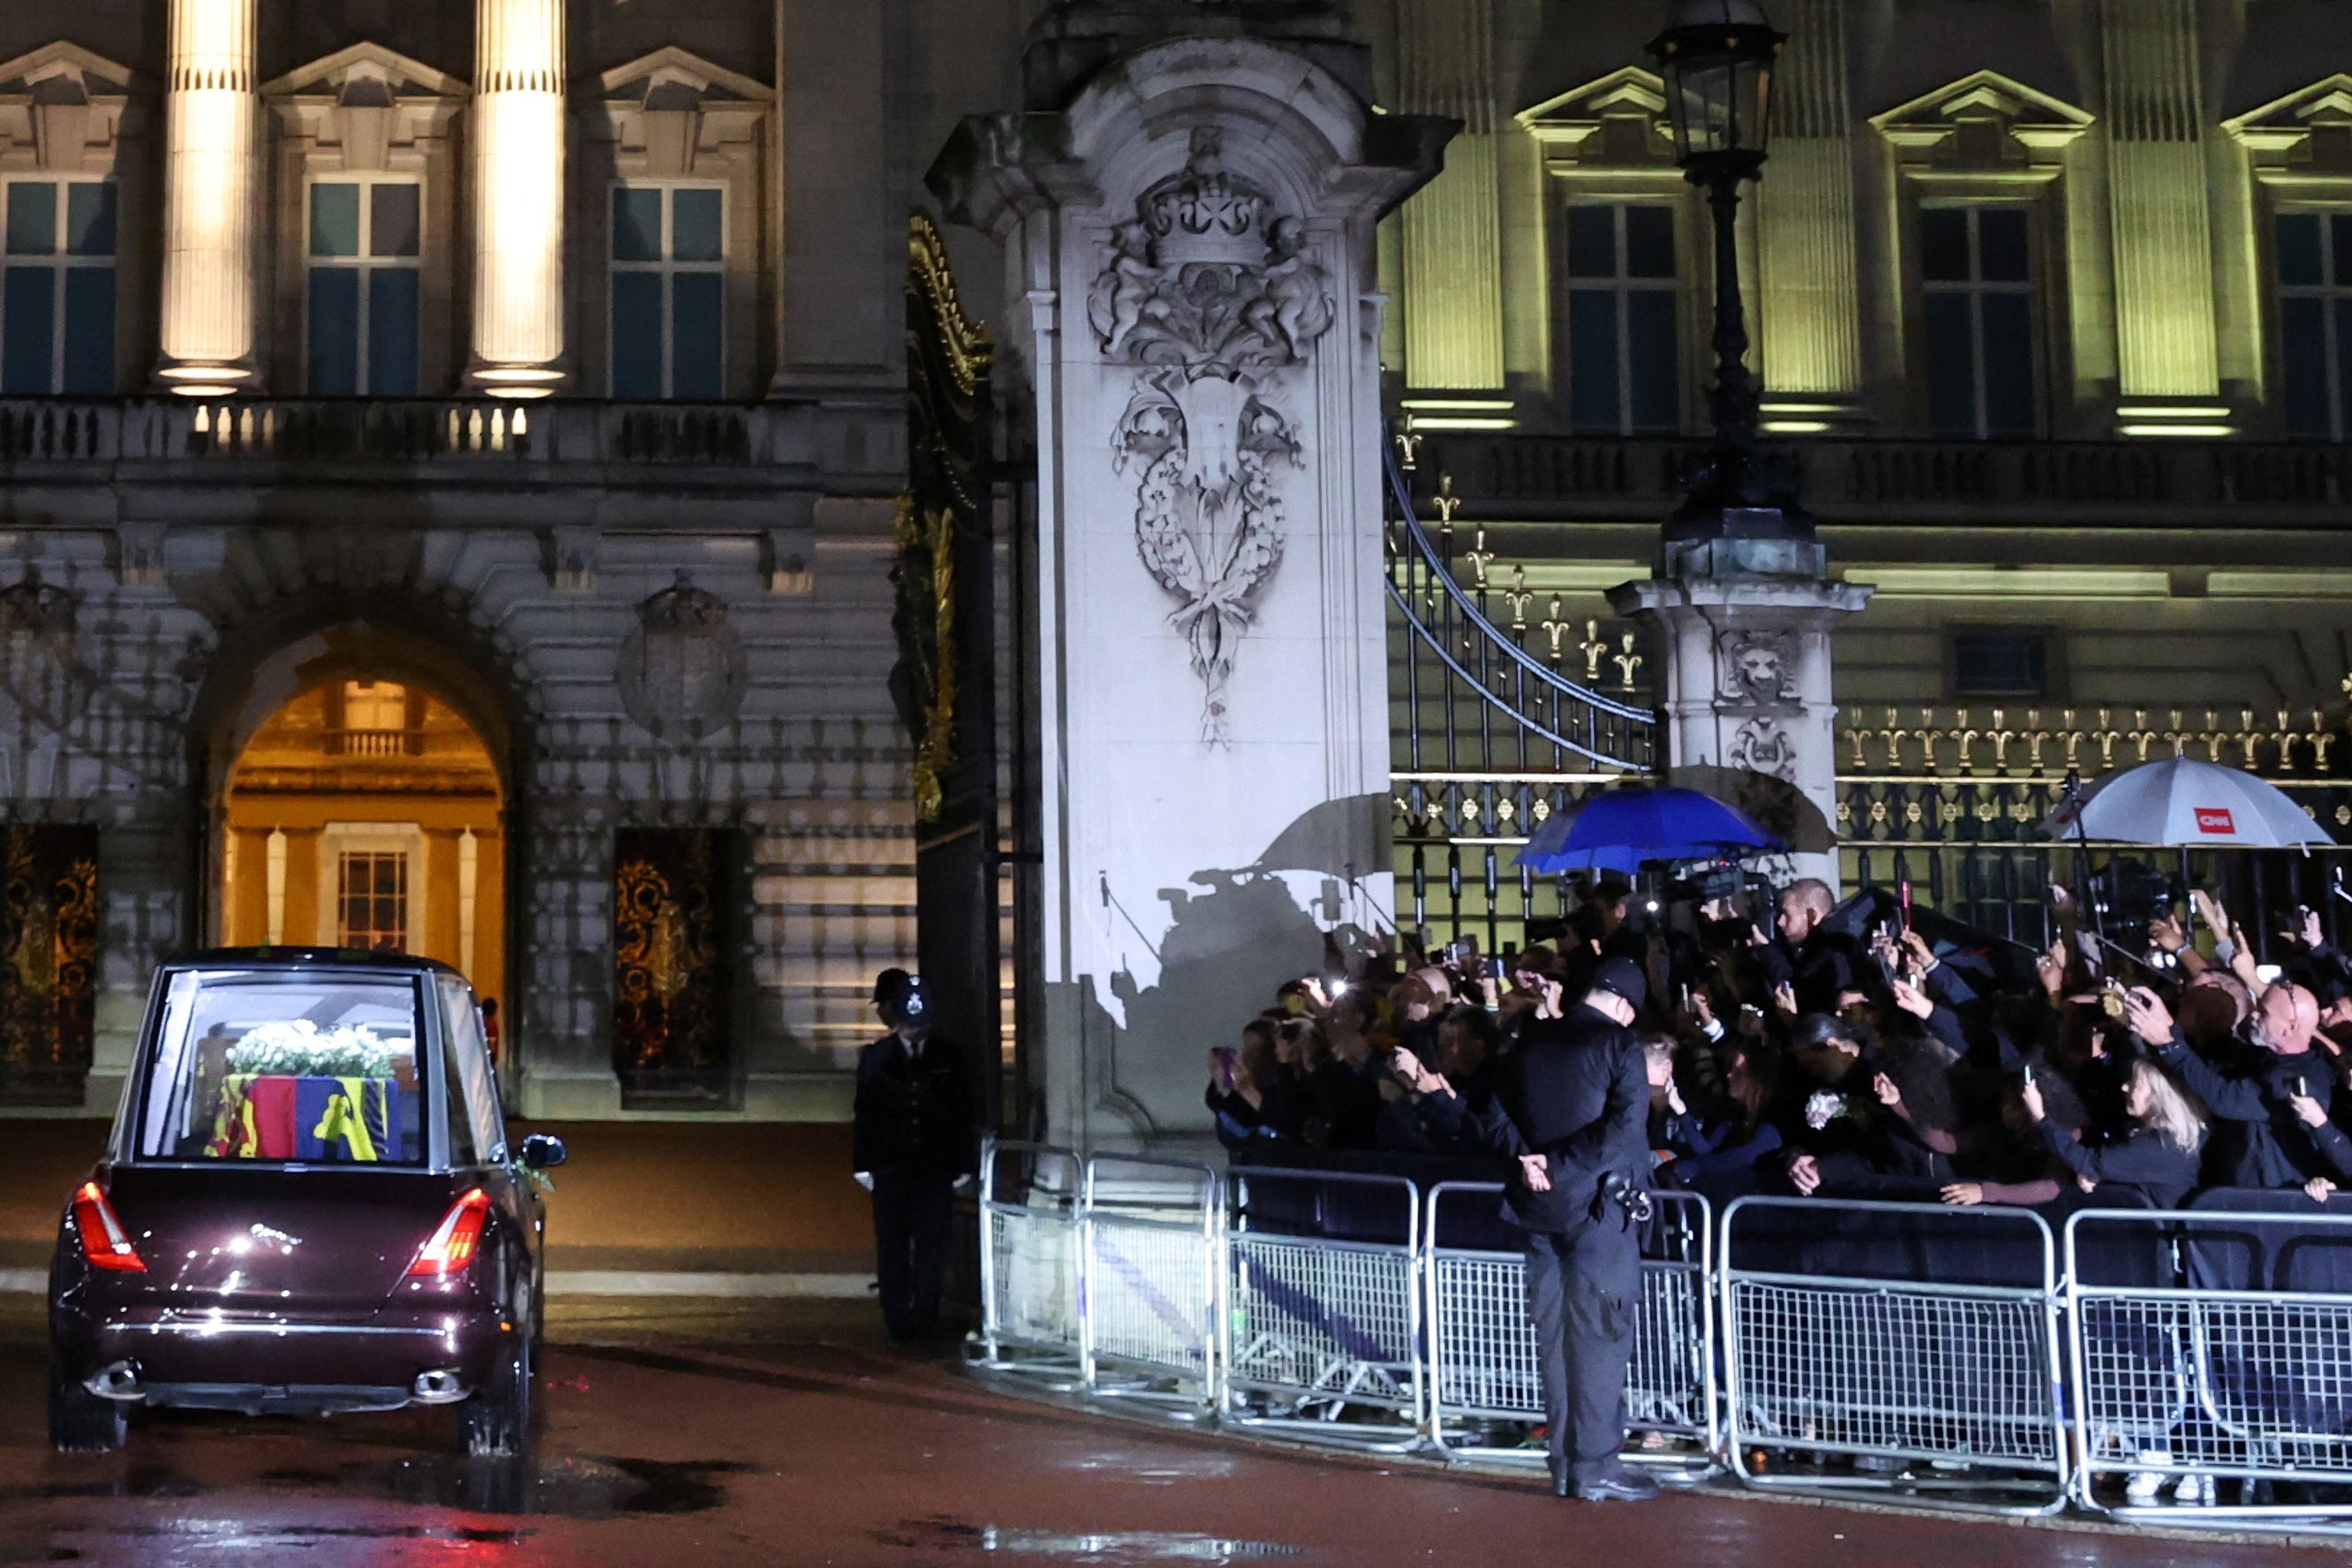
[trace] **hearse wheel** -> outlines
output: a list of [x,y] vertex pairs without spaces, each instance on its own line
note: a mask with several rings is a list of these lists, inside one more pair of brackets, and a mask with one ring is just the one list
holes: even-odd
[[51,1357],[47,1411],[50,1439],[56,1450],[68,1453],[106,1453],[121,1449],[126,1438],[127,1421],[123,1405],[91,1394],[75,1381],[53,1351]]
[[481,1388],[457,1406],[459,1442],[468,1456],[512,1458],[527,1450],[531,1423],[533,1370],[528,1340],[519,1337],[519,1342],[499,1363]]

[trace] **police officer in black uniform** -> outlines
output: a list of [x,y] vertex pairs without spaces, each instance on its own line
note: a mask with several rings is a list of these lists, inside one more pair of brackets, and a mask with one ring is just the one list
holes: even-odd
[[853,1137],[855,1179],[872,1194],[880,1302],[889,1333],[902,1342],[928,1339],[938,1328],[955,1187],[968,1183],[976,1164],[975,1125],[971,1086],[960,1050],[929,1029],[929,1006],[919,977],[893,967],[877,976],[872,1002],[890,1032],[863,1048],[857,1064]]
[[1613,956],[1598,966],[1580,1002],[1562,1012],[1556,984],[1514,1054],[1503,1091],[1478,1121],[1487,1147],[1517,1163],[1505,1215],[1525,1231],[1527,1295],[1541,1363],[1555,1492],[1594,1500],[1642,1500],[1656,1496],[1658,1483],[1622,1464],[1625,1390],[1641,1289],[1636,1218],[1648,1208],[1641,1190],[1649,1163],[1645,1143],[1650,1092],[1642,1047],[1631,1028],[1648,989],[1637,964]]

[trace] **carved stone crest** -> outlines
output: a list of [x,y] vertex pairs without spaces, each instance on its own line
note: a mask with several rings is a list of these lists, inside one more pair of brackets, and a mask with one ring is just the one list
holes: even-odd
[[652,595],[638,606],[638,622],[624,643],[615,674],[623,703],[631,719],[656,740],[683,745],[730,722],[739,712],[747,682],[747,661],[740,639],[730,626],[728,605],[714,595],[695,587],[681,572],[676,584]]
[[1189,644],[1192,668],[1204,684],[1203,742],[1213,745],[1227,740],[1225,689],[1257,596],[1280,565],[1285,521],[1271,474],[1274,458],[1303,462],[1295,426],[1278,405],[1265,373],[1302,363],[1336,316],[1327,273],[1308,256],[1303,222],[1276,213],[1269,194],[1224,168],[1219,129],[1195,128],[1185,168],[1149,187],[1137,200],[1135,218],[1117,226],[1087,300],[1087,321],[1107,360],[1139,366],[1132,395],[1112,435],[1115,472],[1137,466],[1137,545],[1146,570],[1179,604],[1169,622]]

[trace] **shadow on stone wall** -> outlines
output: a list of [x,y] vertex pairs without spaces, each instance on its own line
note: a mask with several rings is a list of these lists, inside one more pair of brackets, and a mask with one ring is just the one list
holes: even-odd
[[[1191,874],[1184,888],[1160,889],[1174,921],[1160,945],[1160,971],[1155,984],[1139,987],[1129,972],[1112,975],[1109,988],[1127,1016],[1124,1030],[1091,1006],[1086,1030],[1091,1052],[1108,1047],[1108,1071],[1100,1074],[1097,1100],[1127,1117],[1140,1133],[1195,1132],[1210,1125],[1202,1100],[1208,1048],[1235,1043],[1241,1025],[1273,1004],[1278,986],[1307,973],[1358,963],[1375,945],[1366,931],[1344,921],[1349,889],[1370,872],[1388,869],[1387,796],[1369,795],[1318,804],[1276,835],[1256,864],[1241,869],[1211,868]],[[1319,874],[1321,890],[1303,907],[1286,872]]]

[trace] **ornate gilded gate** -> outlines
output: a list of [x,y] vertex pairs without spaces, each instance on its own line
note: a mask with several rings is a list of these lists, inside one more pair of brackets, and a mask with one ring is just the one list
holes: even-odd
[[728,828],[622,828],[614,839],[614,1065],[627,1102],[725,1102],[734,1093],[736,1075],[735,955],[740,950],[740,868],[747,858],[740,831]]
[[96,894],[97,828],[84,824],[22,824],[0,826],[0,1100],[15,1103],[80,1103],[92,1054],[98,925]]
[[894,628],[899,655],[890,680],[893,700],[911,740],[917,827],[918,947],[936,1029],[962,1046],[982,1074],[982,1101],[992,1124],[999,1101],[1000,1001],[998,734],[995,694],[994,465],[990,340],[962,311],[940,234],[919,212],[911,218],[906,301],[909,482],[898,512]]

